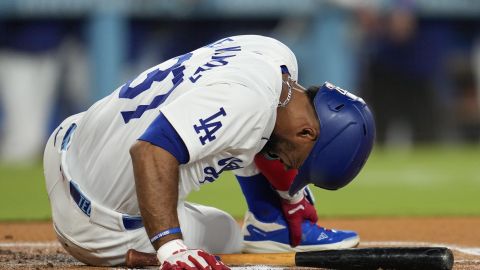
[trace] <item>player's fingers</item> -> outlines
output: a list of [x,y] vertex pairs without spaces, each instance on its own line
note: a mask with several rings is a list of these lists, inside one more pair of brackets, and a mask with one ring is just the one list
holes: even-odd
[[301,238],[301,227],[302,221],[300,220],[295,220],[289,223],[290,231],[289,229],[290,233],[291,246],[294,247],[299,245]]
[[205,252],[200,250],[199,252],[198,250],[198,255],[204,259],[208,265],[212,267],[213,268],[216,264],[217,262],[215,258],[211,255]]
[[162,264],[159,269],[162,270],[169,270],[171,269],[171,265],[167,262],[166,262]]
[[231,270],[228,266],[223,263],[224,262],[219,261],[220,265],[221,265],[219,269],[220,270]]
[[174,267],[176,266],[171,264],[167,261],[165,261],[161,266],[161,268],[159,269],[164,270],[174,270],[179,268]]
[[189,261],[197,268],[195,269],[202,270],[206,270],[208,265],[208,263],[207,261],[207,265],[202,265],[197,259],[190,255],[191,256],[188,256]]
[[211,265],[212,270],[228,270],[231,269],[222,263],[224,262],[219,261],[215,256],[208,253],[202,250],[201,249],[198,253],[198,255],[202,257],[208,264],[210,267]]
[[316,223],[318,222],[318,216],[315,209],[311,210],[313,211],[310,211],[308,218],[311,222]]
[[223,263],[224,262],[218,261],[218,264],[220,265],[216,266],[215,270],[230,270],[230,268]]
[[[184,262],[181,261],[177,261],[176,264],[180,268],[176,268],[176,269],[187,270],[195,270],[198,268],[194,267],[193,267]],[[200,268],[197,270],[204,270],[204,268]],[[190,255],[189,257],[191,257]]]

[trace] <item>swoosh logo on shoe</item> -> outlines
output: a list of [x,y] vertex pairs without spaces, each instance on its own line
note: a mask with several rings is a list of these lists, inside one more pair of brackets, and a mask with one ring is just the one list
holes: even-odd
[[305,209],[303,205],[298,205],[298,206],[288,211],[288,214],[292,215],[293,214],[300,210],[304,210]]

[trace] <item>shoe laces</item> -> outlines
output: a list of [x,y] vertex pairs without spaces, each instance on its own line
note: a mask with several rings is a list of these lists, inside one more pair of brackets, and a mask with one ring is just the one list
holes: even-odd
[[313,222],[311,222],[309,223],[313,226],[315,226],[322,229],[327,232],[331,232],[335,233],[336,231],[336,230],[324,227],[321,226]]

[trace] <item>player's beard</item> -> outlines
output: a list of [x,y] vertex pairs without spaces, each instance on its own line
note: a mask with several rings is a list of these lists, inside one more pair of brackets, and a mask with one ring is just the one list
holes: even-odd
[[291,142],[281,136],[280,136],[276,134],[272,134],[263,148],[260,153],[261,153],[268,156],[269,158],[274,159],[279,159],[278,153],[283,152],[287,153],[293,151],[295,147]]

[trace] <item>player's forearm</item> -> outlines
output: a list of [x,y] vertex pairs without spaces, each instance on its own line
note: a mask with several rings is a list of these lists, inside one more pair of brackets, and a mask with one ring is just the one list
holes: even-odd
[[[155,234],[170,228],[179,227],[179,223],[177,213],[178,189],[178,161],[168,152],[147,142],[138,141],[130,150],[134,172],[137,197],[144,225],[147,233],[151,239]],[[157,249],[162,245],[172,239],[180,238],[180,234],[173,234],[161,238],[153,243],[154,247]]]

